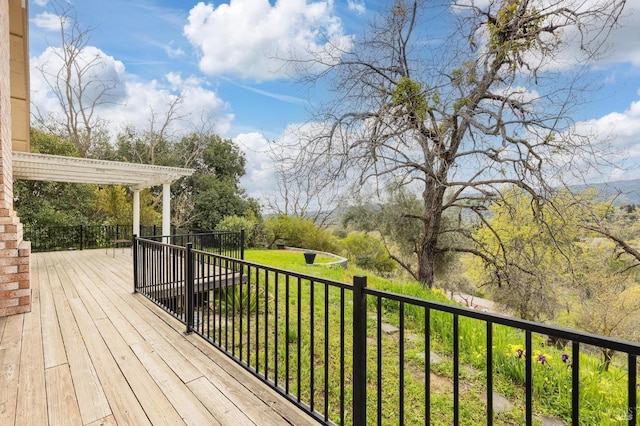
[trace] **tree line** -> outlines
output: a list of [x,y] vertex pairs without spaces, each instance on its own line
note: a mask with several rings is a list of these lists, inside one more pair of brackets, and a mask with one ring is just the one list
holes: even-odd
[[[232,141],[212,134],[193,133],[174,140],[164,138],[159,140],[145,133],[130,130],[117,136],[115,145],[105,144],[102,150],[94,152],[93,158],[109,160],[194,168],[194,174],[176,182],[171,186],[172,206],[172,224],[178,228],[213,229],[227,216],[260,217],[260,203],[246,195],[239,182],[244,173],[245,161],[244,155]],[[14,187],[15,208],[24,224],[40,226],[76,225],[83,224],[130,224],[132,219],[132,199],[130,189],[121,186],[29,181],[16,181]],[[31,152],[69,156],[80,156],[80,151],[74,143],[36,129],[31,129]],[[150,188],[141,192],[141,223],[148,225],[161,225],[161,188]]]

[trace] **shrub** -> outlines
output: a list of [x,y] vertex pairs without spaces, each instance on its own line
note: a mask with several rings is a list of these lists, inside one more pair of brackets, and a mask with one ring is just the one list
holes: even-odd
[[326,230],[317,227],[312,221],[298,217],[291,217],[284,215],[280,215],[268,219],[264,224],[264,229],[268,247],[270,248],[279,241],[284,241],[289,246],[315,250],[333,252],[337,251],[337,245],[336,238]]
[[[265,290],[263,287],[257,287],[254,285],[246,285],[241,290],[239,286],[233,287],[227,287],[221,290],[219,297],[223,298],[220,308],[223,312],[234,312],[238,313],[241,311],[245,314],[259,312],[264,312]],[[218,309],[217,301],[211,308],[215,310]]]
[[234,215],[230,216],[226,216],[216,227],[215,230],[220,231],[234,231],[238,232],[245,229],[245,245],[248,247],[257,247],[260,245],[261,223],[256,217],[248,217]]
[[351,232],[341,242],[343,253],[359,267],[369,270],[374,271],[379,274],[385,275],[396,270],[396,263],[389,257],[383,244],[378,238],[370,234],[361,232]]

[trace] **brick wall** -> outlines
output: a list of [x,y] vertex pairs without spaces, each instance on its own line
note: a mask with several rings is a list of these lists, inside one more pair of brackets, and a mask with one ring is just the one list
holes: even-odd
[[[0,0],[0,316],[29,312],[31,307],[30,268],[30,243],[23,241],[22,225],[13,208],[12,151],[11,111],[10,86],[11,71],[10,52],[10,12],[14,19],[22,19],[22,9],[19,1],[11,0]],[[20,7],[15,17],[16,6]]]

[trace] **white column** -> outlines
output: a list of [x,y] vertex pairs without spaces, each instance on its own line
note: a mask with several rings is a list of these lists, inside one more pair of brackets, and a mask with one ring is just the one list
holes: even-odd
[[140,237],[140,189],[133,189],[133,227],[132,231],[133,235]]
[[162,236],[169,236],[171,232],[170,217],[170,200],[171,196],[170,191],[170,182],[166,182],[168,183],[163,183],[163,198],[162,221]]

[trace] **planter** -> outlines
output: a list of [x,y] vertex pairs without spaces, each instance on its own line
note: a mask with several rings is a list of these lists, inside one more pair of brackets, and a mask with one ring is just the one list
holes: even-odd
[[313,264],[316,256],[316,253],[310,252],[305,252],[304,254],[305,260],[307,264]]

